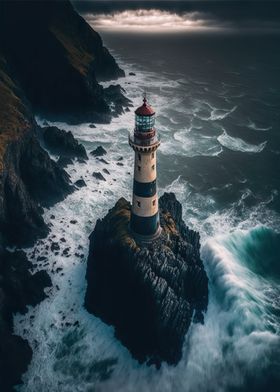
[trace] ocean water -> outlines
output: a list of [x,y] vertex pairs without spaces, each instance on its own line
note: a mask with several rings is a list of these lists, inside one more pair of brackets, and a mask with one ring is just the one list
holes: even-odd
[[[51,234],[27,250],[29,256],[34,255],[34,270],[45,268],[52,277],[53,287],[47,291],[49,297],[25,315],[15,315],[15,332],[28,340],[34,352],[33,358],[19,391],[30,392],[119,391],[130,392],[256,391],[278,391],[280,372],[280,220],[279,177],[280,161],[280,54],[277,44],[279,36],[268,36],[228,34],[222,35],[127,35],[105,33],[103,39],[127,73],[126,77],[116,82],[121,84],[135,107],[140,106],[144,90],[157,113],[157,128],[162,141],[158,155],[158,175],[159,193],[172,190],[182,204],[185,223],[201,233],[202,255],[209,279],[209,303],[204,325],[192,325],[185,339],[182,359],[176,367],[163,364],[160,370],[139,364],[114,336],[114,330],[86,311],[83,307],[88,239],[97,219],[103,217],[121,196],[131,199],[133,166],[133,153],[128,144],[127,133],[133,129],[134,113],[130,111],[113,120],[111,124],[98,125],[93,129],[87,124],[72,126],[59,123],[55,124],[72,132],[89,152],[100,144],[108,151],[105,164],[90,155],[87,164],[76,162],[66,168],[73,182],[82,177],[88,184],[45,212],[45,220],[51,224]],[[60,250],[56,256],[49,248],[52,241],[59,242]],[[92,171],[101,171],[107,182],[95,180]]]

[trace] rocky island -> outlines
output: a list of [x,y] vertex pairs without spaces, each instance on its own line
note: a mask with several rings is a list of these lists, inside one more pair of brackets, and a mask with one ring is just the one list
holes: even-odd
[[192,322],[203,322],[208,302],[208,279],[200,255],[200,238],[198,233],[188,228],[182,219],[182,207],[173,193],[165,193],[159,200],[159,212],[162,231],[159,238],[150,243],[141,243],[133,237],[130,230],[131,204],[122,197],[102,220],[98,220],[94,230],[90,236],[90,243],[86,277],[88,283],[85,299],[85,305],[86,309],[107,323],[114,326],[116,336],[130,351],[135,358],[142,362],[147,360],[159,366],[162,361],[172,364],[176,364],[182,356],[182,349],[185,336]]

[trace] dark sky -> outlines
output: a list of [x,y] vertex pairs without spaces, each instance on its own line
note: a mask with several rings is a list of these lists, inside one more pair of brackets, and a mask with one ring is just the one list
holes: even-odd
[[229,24],[237,28],[241,27],[262,29],[263,28],[280,29],[280,1],[276,0],[272,1],[268,0],[264,1],[260,0],[251,1],[243,0],[223,0],[217,1],[213,0],[199,1],[200,0],[192,1],[159,1],[150,0],[142,1],[131,0],[129,1],[110,1],[106,0],[100,1],[88,0],[90,1],[76,0],[71,1],[80,14],[87,14],[91,13],[98,14],[112,14],[125,10],[148,9],[157,9],[165,11],[175,12],[180,15],[189,12],[196,12],[200,15],[206,16],[206,19],[217,24]]
[[177,12],[191,12],[195,11],[206,12],[210,12],[216,15],[220,18],[239,20],[251,18],[280,19],[280,0],[211,0],[206,0],[202,1],[198,0],[192,1],[181,0],[177,1],[147,0],[138,1],[134,0],[121,1],[117,0],[101,0],[97,1],[93,0],[74,0],[71,2],[75,5],[76,9],[83,13],[88,12],[111,12],[129,9],[138,9],[142,8],[149,9],[156,9],[167,10]]

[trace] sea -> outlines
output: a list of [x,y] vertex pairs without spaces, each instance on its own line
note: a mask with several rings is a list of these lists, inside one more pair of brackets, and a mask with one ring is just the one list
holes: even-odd
[[[49,297],[34,308],[30,307],[26,315],[15,315],[15,333],[27,339],[33,350],[33,359],[17,390],[23,392],[131,392],[278,391],[280,383],[280,101],[280,64],[279,35],[251,33],[214,33],[131,34],[106,31],[102,36],[105,43],[126,73],[126,77],[102,85],[120,84],[133,105],[130,111],[126,111],[109,124],[98,124],[92,129],[88,123],[73,126],[63,123],[52,123],[71,132],[87,149],[89,160],[85,163],[76,161],[66,168],[73,182],[83,177],[87,186],[76,191],[61,202],[44,211],[44,218],[51,228],[48,238],[39,241],[31,248],[25,249],[34,264],[34,271],[44,269],[50,274],[54,286],[46,291]],[[134,111],[142,102],[143,92],[156,112],[156,127],[161,139],[157,162],[159,195],[173,191],[183,207],[183,216],[187,225],[201,234],[201,254],[209,279],[209,303],[204,324],[193,324],[185,337],[182,360],[176,366],[162,365],[160,369],[137,362],[115,337],[113,328],[87,312],[83,306],[86,287],[85,275],[89,241],[88,236],[93,230],[97,219],[102,218],[121,196],[131,200],[133,175],[133,152],[128,143],[128,133],[134,128]],[[103,163],[88,153],[98,146],[102,146],[108,151]],[[51,242],[59,242],[60,250],[56,256],[50,249]],[[99,181],[91,175],[99,170],[107,181]],[[39,123],[44,123],[44,118],[38,118]]]

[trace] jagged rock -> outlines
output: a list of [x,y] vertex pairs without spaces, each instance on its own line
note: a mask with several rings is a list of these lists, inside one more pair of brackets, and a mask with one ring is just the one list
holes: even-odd
[[105,167],[102,171],[107,174],[109,175],[110,173]]
[[80,188],[85,187],[86,185],[86,183],[82,178],[78,180],[73,184]]
[[80,163],[85,164],[86,162],[86,160],[81,158],[79,158],[76,160]]
[[99,162],[103,163],[107,165],[109,164],[109,162],[102,158],[97,158]]
[[57,242],[53,242],[51,245],[51,251],[53,252],[59,250],[60,248],[59,244]]
[[62,168],[64,168],[71,164],[73,164],[73,160],[71,158],[63,156],[60,156],[58,160],[57,161],[58,166]]
[[113,115],[117,116],[123,113],[124,113],[124,108],[130,106],[132,106],[132,102],[124,95],[125,91],[120,85],[111,85],[105,89],[104,90],[104,96],[107,103],[111,109]]
[[102,156],[107,154],[107,152],[102,146],[98,146],[95,150],[91,151],[90,154],[97,157]]
[[12,242],[18,244],[27,244],[33,242],[36,238],[46,236],[49,230],[42,217],[43,209],[38,205],[48,206],[62,199],[74,189],[69,183],[69,177],[65,171],[58,166],[40,146],[33,132],[30,131],[23,134],[21,138],[10,142],[6,149],[3,161],[3,170],[0,177],[0,231],[8,242]]
[[0,380],[1,390],[6,391],[10,391],[14,390],[11,386],[21,383],[21,374],[26,371],[32,356],[32,350],[27,341],[14,334],[13,327],[13,316],[16,312],[25,313],[28,305],[34,306],[47,297],[43,288],[51,286],[51,280],[45,271],[40,271],[32,275],[29,271],[33,266],[27,259],[24,252],[9,252],[0,248]]
[[55,154],[59,154],[65,157],[75,158],[88,159],[84,146],[78,142],[70,131],[67,132],[54,126],[49,127],[41,128],[41,132],[44,144],[51,152]]
[[182,220],[182,207],[173,194],[164,194],[159,201],[162,232],[161,237],[149,244],[141,244],[132,237],[129,228],[131,204],[121,198],[102,220],[98,220],[94,230],[90,236],[90,246],[86,272],[87,288],[85,299],[85,306],[88,311],[115,327],[115,334],[137,359],[141,362],[147,360],[158,365],[163,361],[175,365],[181,358],[184,339],[192,320],[203,322],[203,313],[207,310],[208,296],[208,280],[200,256],[199,234],[189,229]]
[[106,181],[106,180],[103,175],[99,172],[94,172],[92,173],[93,177],[94,177],[99,180]]

